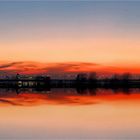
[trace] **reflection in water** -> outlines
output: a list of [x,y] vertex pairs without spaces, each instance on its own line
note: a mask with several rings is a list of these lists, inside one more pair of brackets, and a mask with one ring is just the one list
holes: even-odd
[[0,105],[9,105],[28,106],[32,106],[44,104],[54,104],[77,105],[85,105],[96,104],[100,102],[100,100],[105,100],[110,101],[110,99],[112,100],[131,99],[136,98],[136,99],[140,97],[140,90],[138,89],[114,89],[116,90],[108,89],[83,89],[85,90],[79,89],[66,89],[60,88],[48,90],[40,89],[33,89],[28,88],[26,89],[1,89],[0,92]]
[[93,139],[91,140],[98,139],[121,140],[128,139],[140,139],[139,128],[140,130],[140,93],[139,89],[114,89],[116,90],[108,89],[83,89],[85,90],[77,89],[45,89],[47,90],[39,89],[0,89],[0,115],[1,113],[0,122],[0,139],[58,139],[62,140],[69,139],[67,140]]

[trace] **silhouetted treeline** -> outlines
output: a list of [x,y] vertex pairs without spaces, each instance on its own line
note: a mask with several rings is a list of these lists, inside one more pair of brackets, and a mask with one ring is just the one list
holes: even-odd
[[112,88],[127,87],[125,88],[134,87],[140,87],[140,78],[135,76],[135,77],[128,73],[125,73],[121,75],[115,74],[110,77],[100,78],[98,77],[96,73],[87,74],[81,73],[82,74],[78,74],[76,78],[76,84],[77,86],[81,86],[85,87],[85,86],[90,88],[101,87],[108,88],[108,87]]
[[137,76],[136,75],[134,79],[134,76],[128,73],[125,73],[121,75],[115,74],[111,76],[107,77],[102,77],[98,76],[95,72],[93,72],[89,74],[85,73],[79,73],[75,78],[71,79],[51,79],[51,77],[47,76],[37,76],[33,77],[29,76],[22,76],[18,74],[13,78],[9,79],[0,79],[0,87],[7,87],[5,88],[12,87],[21,87],[26,88],[30,87],[41,88],[76,88],[82,90],[89,88],[91,89],[94,88],[140,88],[140,78]]

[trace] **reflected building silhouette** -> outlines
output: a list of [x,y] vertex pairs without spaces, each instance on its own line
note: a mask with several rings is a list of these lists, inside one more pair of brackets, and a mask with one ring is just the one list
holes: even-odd
[[61,91],[61,90],[62,89],[62,91],[65,91],[65,92],[71,90],[71,89],[76,92],[73,92],[78,94],[76,95],[89,95],[96,96],[98,92],[103,91],[112,91],[112,94],[117,94],[121,92],[125,94],[132,94],[136,92],[140,92],[140,89],[138,88],[52,88],[48,87],[49,88],[34,87],[36,88],[0,88],[0,94],[4,95],[6,92],[6,94],[9,93],[9,94],[15,92],[13,93],[19,94],[26,93],[24,92],[29,93],[46,93],[44,94],[51,93],[55,89],[56,93],[57,91]]
[[140,90],[139,88],[135,89],[134,88],[132,89],[108,89],[100,88],[92,89],[88,88],[86,89],[66,88],[56,88],[48,89],[40,88],[42,89],[34,88],[0,88],[0,104],[19,105],[17,106],[24,105],[32,105],[45,104],[43,103],[49,104],[47,103],[56,104],[71,104],[84,105],[95,104],[96,101],[99,100],[105,99],[109,101],[111,98],[119,100],[119,98],[127,99],[127,98],[131,99],[132,96],[140,98]]

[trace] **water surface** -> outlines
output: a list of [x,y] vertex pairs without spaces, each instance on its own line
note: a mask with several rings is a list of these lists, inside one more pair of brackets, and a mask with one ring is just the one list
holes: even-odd
[[140,126],[140,92],[138,89],[130,90],[111,90],[107,89],[87,90],[80,92],[74,89],[53,89],[46,91],[30,89],[18,90],[5,89],[1,89],[0,92],[0,139],[53,139],[71,140],[86,139],[109,139],[113,140],[136,139],[140,139],[140,132],[139,134]]

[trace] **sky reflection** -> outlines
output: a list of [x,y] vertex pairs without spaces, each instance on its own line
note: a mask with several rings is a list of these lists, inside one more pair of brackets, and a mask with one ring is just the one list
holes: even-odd
[[48,104],[49,105],[87,105],[98,104],[119,103],[117,104],[124,103],[135,103],[139,102],[140,98],[140,93],[139,89],[128,90],[124,89],[116,90],[114,91],[110,89],[105,89],[85,90],[78,92],[74,89],[51,89],[51,91],[37,91],[33,89],[23,89],[25,90],[21,90],[20,93],[15,93],[18,91],[14,91],[8,90],[6,91],[4,90],[0,92],[0,106],[25,106],[35,106]]
[[18,94],[12,91],[6,92],[0,92],[0,125],[3,127],[0,127],[0,139],[36,139],[48,139],[52,140],[57,139],[65,140],[66,139],[71,140],[90,139],[94,140],[99,139],[119,140],[130,139],[139,139],[140,137],[139,131],[140,127],[140,120],[139,122],[140,114],[140,93],[138,89],[136,89],[128,93],[120,91],[116,93],[111,90],[103,90],[99,89],[93,94],[88,92],[81,94],[77,93],[76,90],[72,89],[67,90],[65,89],[52,89],[54,90],[43,92],[33,92],[29,92],[25,91]]

